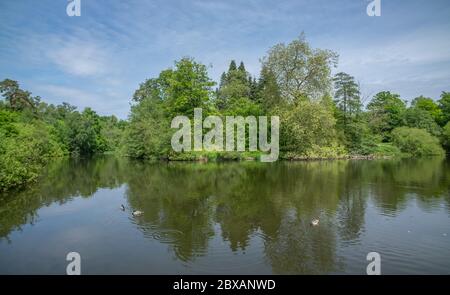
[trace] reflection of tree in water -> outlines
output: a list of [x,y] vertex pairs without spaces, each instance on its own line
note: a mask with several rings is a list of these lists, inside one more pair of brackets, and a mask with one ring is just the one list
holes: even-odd
[[394,215],[401,211],[406,207],[409,200],[415,198],[423,209],[427,208],[432,209],[437,203],[441,202],[443,196],[447,195],[449,181],[445,179],[445,174],[449,171],[448,160],[438,157],[429,157],[431,158],[377,161],[361,163],[361,172],[365,179],[370,182],[371,196],[376,204],[385,214]]
[[[21,225],[36,222],[38,209],[56,202],[62,204],[77,196],[90,197],[100,188],[115,188],[127,183],[126,195],[130,208],[145,211],[144,216],[133,219],[145,236],[168,244],[177,259],[185,262],[194,260],[198,256],[207,254],[210,241],[220,226],[221,238],[228,243],[232,251],[246,250],[255,235],[264,241],[264,254],[274,273],[327,273],[336,271],[339,266],[336,256],[336,238],[350,243],[357,241],[364,226],[367,200],[371,198],[376,206],[385,213],[394,214],[406,206],[412,195],[423,209],[433,210],[436,203],[441,204],[443,197],[449,205],[450,163],[437,159],[390,161],[337,161],[265,164],[252,162],[219,164],[213,163],[146,163],[106,157],[87,160],[64,160],[49,166],[46,175],[36,184],[23,191],[0,198],[0,237],[7,237],[12,230],[20,230]],[[308,222],[317,216],[321,219],[319,227],[311,227]]]
[[[339,191],[340,177],[345,174],[347,163],[342,161],[332,162],[290,163],[279,166],[276,173],[281,176],[277,182],[275,187],[283,197],[283,211],[276,235],[265,241],[265,253],[274,273],[283,274],[303,274],[326,273],[335,271],[338,264],[335,252],[336,238],[330,217],[334,215],[339,203]],[[316,217],[320,218],[320,226],[312,227],[309,222]]]
[[131,207],[145,212],[145,216],[140,220],[140,224],[146,234],[152,237],[158,237],[172,246],[177,257],[184,261],[192,259],[196,256],[206,253],[209,239],[215,234],[213,226],[215,222],[220,224],[222,231],[223,239],[229,241],[231,249],[235,250],[239,247],[244,250],[248,244],[249,236],[259,228],[269,232],[275,232],[278,225],[274,222],[276,205],[270,200],[264,186],[259,185],[269,171],[260,163],[230,163],[224,164],[171,163],[160,165],[137,165],[133,170],[130,179],[127,194]]
[[364,227],[366,203],[369,195],[369,191],[362,172],[361,171],[361,165],[357,162],[352,161],[348,164],[345,175],[343,173],[340,180],[339,189],[340,201],[336,217],[338,224],[338,230],[340,239],[346,242],[353,242],[357,241]]
[[275,274],[321,274],[335,271],[339,264],[335,252],[335,236],[334,231],[328,224],[323,224],[316,228],[311,227],[308,221],[299,217],[294,212],[290,214],[286,214],[281,222],[276,238],[266,241],[265,252]]
[[211,219],[211,195],[214,190],[211,184],[217,176],[218,170],[214,169],[207,165],[191,164],[165,163],[161,164],[136,164],[130,173],[127,194],[128,200],[132,208],[144,211],[145,215],[138,219],[139,225],[146,235],[171,245],[177,258],[183,261],[187,261],[198,255],[206,252],[208,241],[214,234]]
[[123,172],[120,161],[111,157],[102,157],[94,159],[74,160],[63,159],[56,161],[47,167],[47,171],[42,175],[37,183],[21,191],[15,192],[10,192],[0,197],[0,238],[7,237],[12,230],[21,230],[21,226],[25,224],[34,224],[38,217],[37,212],[41,207],[48,206],[55,202],[63,204],[78,196],[89,197],[93,195],[99,188],[115,188],[121,185],[124,179],[119,172]]

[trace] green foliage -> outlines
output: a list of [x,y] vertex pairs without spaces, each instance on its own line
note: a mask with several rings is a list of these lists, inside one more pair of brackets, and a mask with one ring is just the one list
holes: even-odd
[[440,121],[441,126],[448,124],[446,123],[450,121],[450,92],[444,92],[441,94],[441,98],[438,102],[441,113],[442,113]]
[[235,99],[228,107],[228,109],[223,111],[224,116],[225,115],[236,116],[258,116],[263,114],[262,110],[261,109],[261,105],[256,103],[251,100],[247,98],[241,98],[239,99]]
[[159,78],[165,87],[161,89],[163,93],[161,99],[164,99],[167,105],[166,109],[172,115],[187,115],[192,116],[194,108],[200,107],[203,108],[207,108],[207,104],[212,96],[212,91],[211,87],[215,84],[208,76],[206,66],[196,62],[192,59],[188,58],[184,58],[175,63],[175,70],[170,69],[163,72]]
[[340,140],[352,154],[370,154],[372,149],[369,147],[374,145],[374,141],[366,121],[362,117],[362,105],[360,97],[360,89],[353,76],[346,73],[341,72],[336,74],[333,80],[335,91],[335,106],[334,113],[337,120],[337,128]]
[[374,146],[370,147],[370,152],[366,154],[382,157],[397,157],[402,156],[402,153],[399,148],[391,143],[376,143]]
[[336,104],[343,114],[343,120],[345,125],[349,119],[353,117],[360,113],[362,105],[360,99],[360,92],[358,84],[355,81],[354,77],[342,72],[338,72],[335,76],[333,80],[334,81],[335,93]]
[[102,137],[101,131],[100,118],[91,108],[87,108],[81,113],[75,112],[69,116],[67,123],[68,129],[68,144],[70,152],[77,155],[89,155],[103,152],[107,150],[106,138]]
[[381,134],[385,141],[389,140],[390,136],[390,132],[395,128],[404,125],[404,116],[406,109],[406,105],[400,98],[399,94],[393,94],[388,91],[377,93],[372,100],[368,105],[369,125],[375,134]]
[[237,100],[252,100],[251,95],[252,90],[254,88],[253,81],[250,76],[246,71],[245,66],[242,61],[238,69],[234,60],[230,64],[228,72],[222,74],[222,76],[219,87],[216,93],[216,105],[219,110],[227,110],[231,108],[235,105]]
[[[191,58],[183,58],[175,63],[174,67],[162,71],[157,77],[146,80],[135,92],[132,99],[133,103],[128,120],[122,121],[113,116],[101,116],[88,107],[80,113],[75,107],[65,103],[56,106],[47,104],[20,87],[16,81],[7,79],[0,82],[0,93],[4,99],[0,101],[0,191],[20,186],[36,179],[42,169],[51,158],[65,155],[78,156],[87,156],[104,153],[122,153],[133,158],[208,161],[258,159],[261,152],[207,152],[173,153],[170,140],[174,131],[169,127],[174,116],[183,115],[193,118],[194,108],[203,108],[203,118],[209,115],[228,116],[267,116],[274,115],[280,117],[280,145],[281,157],[289,159],[338,158],[354,155],[397,156],[403,153],[418,156],[443,154],[437,138],[441,139],[443,145],[450,151],[450,92],[443,92],[437,104],[432,99],[421,96],[414,99],[409,109],[399,95],[386,91],[376,94],[367,106],[367,111],[362,110],[359,86],[351,75],[341,72],[331,78],[331,67],[336,66],[338,55],[331,51],[311,48],[303,35],[288,44],[279,44],[271,48],[262,61],[262,66],[258,80],[248,73],[243,62],[231,61],[228,70],[222,74],[218,88],[213,91],[214,82],[208,76],[207,67]],[[334,100],[330,95],[334,81]]]
[[135,93],[132,99],[138,103],[132,106],[128,125],[125,132],[125,136],[126,154],[134,158],[158,158],[167,157],[171,149],[170,141],[171,137],[170,121],[177,115],[186,115],[192,118],[194,109],[198,107],[203,109],[205,115],[214,111],[211,101],[212,92],[211,88],[214,84],[210,79],[207,74],[206,66],[200,64],[189,58],[184,58],[175,63],[175,68],[166,70],[161,73],[158,78],[150,79],[143,83]]
[[300,155],[305,155],[313,153],[322,147],[331,146],[335,143],[335,120],[331,112],[323,105],[319,103],[303,100],[287,108],[283,108],[276,111],[280,118],[280,150],[284,152],[293,152]]
[[405,122],[408,127],[423,129],[427,130],[431,134],[435,136],[439,136],[441,132],[439,125],[436,122],[431,112],[427,111],[427,110],[417,106],[414,106],[406,110],[405,115]]
[[283,98],[282,100],[280,89],[278,85],[275,73],[263,65],[257,86],[256,99],[261,105],[265,111],[270,111],[271,109],[284,103]]
[[303,33],[299,38],[286,45],[282,43],[276,45],[270,49],[267,56],[263,58],[263,66],[275,74],[283,98],[291,102],[306,96],[311,99],[317,99],[330,92],[332,83],[331,72],[331,68],[337,64],[338,55],[334,52],[329,50],[315,49],[311,48],[305,38]]
[[442,111],[432,98],[428,98],[423,96],[419,96],[413,100],[411,104],[412,108],[420,109],[421,110],[425,111],[430,114],[433,119],[437,122],[439,122],[442,118]]
[[405,127],[399,127],[394,129],[392,133],[392,140],[395,145],[404,153],[409,154],[413,156],[423,156],[438,155],[442,155],[444,152],[442,148],[439,144],[439,140],[435,137],[430,134],[425,130],[421,129]]
[[32,97],[30,92],[20,89],[19,84],[15,81],[8,79],[6,79],[0,82],[0,92],[10,107],[15,110],[22,110],[26,108],[35,108],[40,99],[39,97]]
[[88,108],[81,113],[77,112],[76,108],[66,103],[58,106],[50,105],[40,101],[40,97],[32,97],[30,92],[20,89],[18,82],[6,79],[0,83],[0,90],[6,103],[2,101],[0,105],[0,191],[22,186],[36,179],[45,165],[54,157],[60,157],[68,154],[84,156],[116,150],[121,140],[124,127],[124,123],[119,121],[114,117],[101,117],[92,110]]
[[105,152],[118,152],[123,145],[123,141],[124,133],[128,122],[119,120],[114,116],[108,117],[100,117],[100,132],[99,137],[103,139],[103,143],[104,143],[103,147]]
[[443,144],[447,151],[448,152],[450,152],[450,122],[449,122],[444,126],[443,131]]
[[[362,120],[353,120],[342,127],[341,127],[344,134],[341,139],[341,141],[347,148],[351,154],[369,155],[376,153],[377,148],[379,143],[380,143],[381,139],[376,136],[372,134],[366,122]],[[343,125],[338,125],[339,127]]]
[[[136,105],[132,106],[131,113],[129,120],[129,124],[126,129],[125,133],[126,151],[127,155],[134,158],[159,158],[168,154],[170,150],[170,120],[165,114],[162,101],[149,97],[148,98],[144,98]],[[146,87],[144,85],[140,87]]]
[[38,121],[34,121],[30,124],[20,122],[20,115],[16,113],[2,110],[0,114],[0,191],[5,190],[25,184],[35,180],[44,165],[52,158],[62,156],[63,152],[58,143],[51,126],[46,125]]

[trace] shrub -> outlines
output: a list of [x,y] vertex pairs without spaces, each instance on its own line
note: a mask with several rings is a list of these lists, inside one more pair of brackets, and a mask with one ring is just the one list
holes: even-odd
[[400,156],[402,153],[400,149],[396,146],[390,143],[379,143],[375,145],[370,154],[380,157],[393,157]]
[[443,131],[443,144],[447,151],[450,151],[450,121],[444,126]]
[[[30,124],[11,122],[8,124],[1,124],[0,129],[0,191],[4,191],[16,187],[26,184],[36,179],[41,169],[51,158],[63,155],[63,151],[52,134],[51,128],[42,123],[34,122]],[[13,130],[12,134],[7,132]]]
[[405,127],[400,127],[393,130],[392,135],[392,142],[404,153],[409,154],[413,156],[418,156],[441,155],[445,153],[439,143],[438,139],[430,134],[425,130],[421,129]]
[[335,120],[332,113],[324,106],[316,102],[304,101],[300,101],[294,105],[273,113],[278,113],[280,118],[280,150],[287,153],[289,152],[301,155],[315,154],[320,147],[328,147],[332,146],[336,143]]

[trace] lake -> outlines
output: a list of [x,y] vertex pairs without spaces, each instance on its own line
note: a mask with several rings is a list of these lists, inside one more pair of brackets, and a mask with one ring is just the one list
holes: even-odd
[[[39,182],[22,191],[0,197],[0,274],[66,274],[66,253],[77,252],[81,255],[81,274],[365,274],[368,263],[366,257],[369,252],[378,252],[381,256],[381,274],[450,274],[450,161],[440,158],[389,160],[357,160],[267,163],[249,162],[214,163],[149,163],[111,157],[101,157],[92,159],[56,161],[49,165]],[[144,211],[143,216],[132,216],[132,210]],[[320,222],[316,227],[310,224],[316,217]],[[121,203],[127,208],[121,211]]]

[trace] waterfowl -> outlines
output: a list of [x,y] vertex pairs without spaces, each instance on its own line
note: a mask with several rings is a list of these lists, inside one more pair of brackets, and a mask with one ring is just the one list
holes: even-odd
[[313,226],[315,226],[319,225],[319,219],[313,219],[310,224]]
[[133,217],[134,216],[139,216],[143,215],[144,212],[143,211],[135,210],[132,212]]
[[123,211],[125,211],[125,206],[122,204],[121,203],[120,209]]

